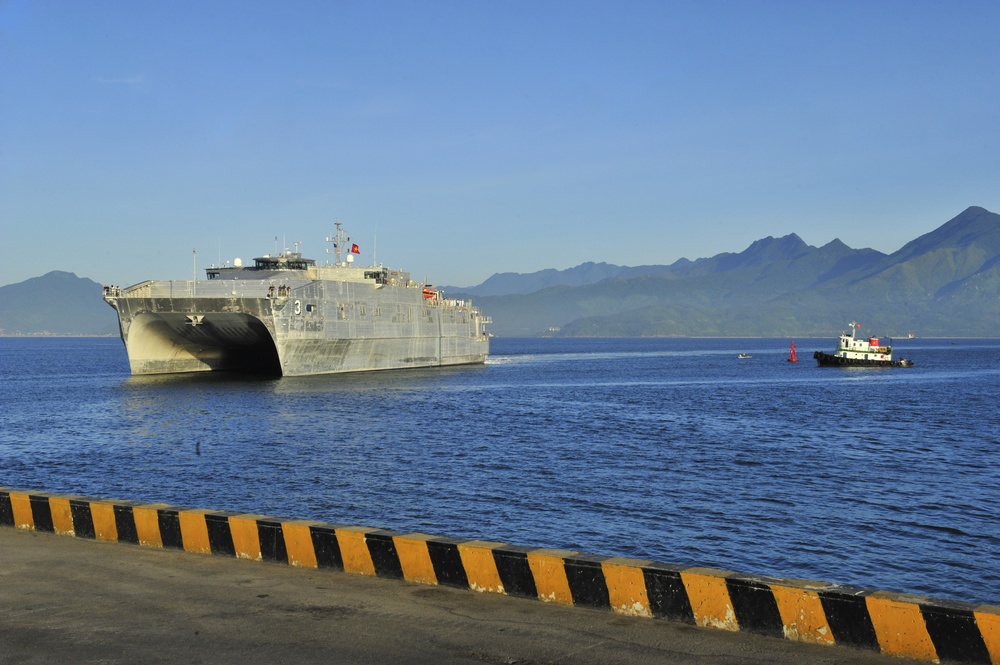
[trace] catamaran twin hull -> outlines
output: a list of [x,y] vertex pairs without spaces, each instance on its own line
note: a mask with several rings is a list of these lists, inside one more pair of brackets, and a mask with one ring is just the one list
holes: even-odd
[[484,328],[488,320],[467,302],[443,299],[443,295],[411,283],[393,285],[384,280],[361,279],[357,268],[315,268],[311,270],[340,272],[343,279],[282,279],[276,288],[274,279],[227,279],[203,281],[148,281],[127,289],[105,288],[105,300],[118,311],[122,336],[133,375],[226,370],[288,376],[485,363],[489,349],[489,337]]

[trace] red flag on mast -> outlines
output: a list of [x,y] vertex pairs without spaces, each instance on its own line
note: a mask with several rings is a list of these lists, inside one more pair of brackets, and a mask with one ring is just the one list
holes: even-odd
[[356,254],[360,254],[360,250],[358,245],[356,244],[352,244],[350,252]]

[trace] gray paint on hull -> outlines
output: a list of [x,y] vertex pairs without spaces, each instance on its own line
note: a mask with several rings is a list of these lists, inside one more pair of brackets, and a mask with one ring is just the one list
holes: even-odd
[[133,375],[226,370],[297,376],[317,374],[484,363],[490,346],[482,315],[468,304],[425,302],[418,289],[399,287],[375,288],[365,283],[305,281],[289,289],[287,297],[268,297],[266,284],[259,283],[257,298],[245,282],[227,298],[215,284],[199,282],[196,290],[187,282],[148,282],[105,298],[118,311],[123,339]]

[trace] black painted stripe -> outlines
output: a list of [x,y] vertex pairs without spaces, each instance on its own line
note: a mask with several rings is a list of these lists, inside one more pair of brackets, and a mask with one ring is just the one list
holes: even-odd
[[726,578],[726,583],[737,621],[741,630],[779,638],[784,637],[784,625],[771,587],[767,584],[751,578],[739,575]]
[[865,597],[868,593],[861,589],[846,587],[838,589],[818,591],[822,606],[831,630],[835,643],[842,645],[847,644],[882,652],[867,607]]
[[395,579],[404,579],[403,572],[393,540],[393,535],[400,535],[386,529],[365,533],[365,539],[374,567],[377,576]]
[[228,516],[224,514],[204,514],[208,535],[210,550],[213,555],[218,555],[236,557],[235,548],[231,533]]
[[174,509],[157,509],[157,518],[162,544],[164,548],[170,547],[172,548],[183,549],[183,539],[180,524],[178,510]]
[[469,588],[468,578],[458,548],[458,544],[466,541],[458,539],[446,538],[439,538],[427,541],[427,548],[436,577],[439,584],[463,588]]
[[54,531],[51,509],[48,496],[40,495],[29,495],[29,502],[31,509],[34,525],[35,531],[55,532]]
[[336,530],[335,526],[311,525],[309,529],[318,568],[331,568],[342,571],[345,569],[339,543],[336,536]]
[[972,610],[968,606],[939,601],[933,605],[927,604],[920,605],[927,629],[933,643],[939,659],[968,663],[980,663],[989,665],[992,660]]
[[288,557],[282,526],[280,522],[271,520],[257,520],[258,537],[262,560],[288,564]]
[[694,613],[687,592],[680,574],[681,569],[676,567],[663,564],[653,563],[642,568],[650,609],[654,617],[695,625]]
[[533,548],[504,545],[493,550],[493,556],[498,573],[507,595],[522,597],[537,598],[538,594],[536,584],[527,559],[527,552],[531,551]]
[[[974,607],[966,603],[936,600],[919,605],[929,635],[941,660],[970,663],[992,663],[990,654],[974,614]],[[835,642],[879,651],[879,644],[865,600],[873,591],[849,587],[839,587],[818,592]],[[762,578],[734,575],[725,580],[741,630],[783,637],[782,624],[772,589]],[[655,563],[641,568],[653,616],[694,624],[690,601],[680,575],[681,569]],[[601,563],[609,557],[578,555],[564,559],[564,567],[575,605],[608,609],[608,590]],[[537,597],[537,588],[526,556],[533,549],[504,545],[491,551],[502,582],[508,595]],[[458,548],[463,540],[437,537],[427,541],[428,552],[439,583],[467,588],[468,581]],[[402,570],[390,531],[367,532],[366,541],[378,576],[402,578]],[[310,525],[310,534],[319,567],[344,569],[335,525]],[[262,559],[288,563],[282,523],[264,518],[257,522]],[[227,513],[205,514],[212,554],[235,555]],[[82,499],[68,499],[75,536],[95,539],[92,502]],[[157,509],[160,537],[164,547],[183,548],[178,509]],[[112,504],[119,542],[139,543],[132,503]],[[54,531],[50,495],[27,494],[36,531]],[[0,490],[0,526],[16,527],[10,490]]]
[[76,537],[94,539],[96,535],[91,509],[90,502],[86,500],[70,499],[70,508],[74,532]]
[[117,504],[113,505],[118,542],[122,543],[139,544],[139,539],[133,512],[131,505],[122,505]]
[[7,491],[0,491],[0,526],[4,526],[15,527],[12,505],[9,492]]
[[606,556],[586,555],[576,555],[571,557],[564,558],[564,568],[574,605],[606,610],[610,610],[609,592],[601,563],[610,558]]

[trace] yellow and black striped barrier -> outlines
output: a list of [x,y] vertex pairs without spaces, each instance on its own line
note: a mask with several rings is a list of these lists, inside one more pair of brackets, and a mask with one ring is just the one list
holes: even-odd
[[777,579],[712,569],[676,567],[655,562],[424,535],[218,511],[0,489],[0,525],[99,540],[319,568],[538,599],[559,604],[605,610],[621,614],[665,619],[731,631],[741,631],[828,645],[846,645],[914,659],[1000,665],[1000,607],[974,605],[817,582]]

